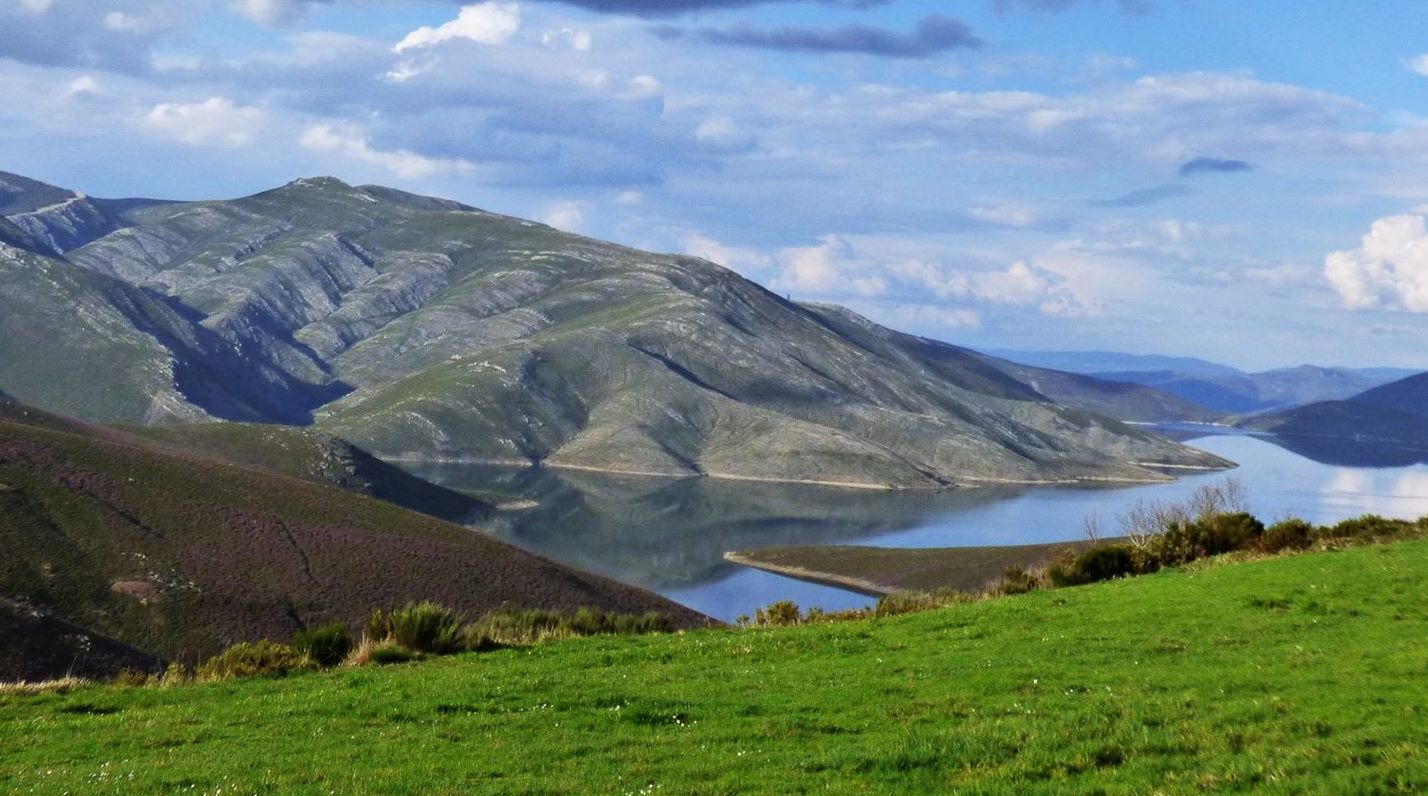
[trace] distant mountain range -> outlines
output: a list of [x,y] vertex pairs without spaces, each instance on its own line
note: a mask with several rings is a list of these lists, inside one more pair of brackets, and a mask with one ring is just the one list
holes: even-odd
[[[0,620],[0,681],[60,676],[70,671],[100,676],[161,657],[191,664],[235,640],[285,639],[298,629],[336,619],[358,628],[373,609],[430,598],[477,616],[504,606],[572,611],[584,605],[622,613],[664,612],[680,627],[700,625],[704,617],[648,592],[557,564],[473,531],[366,497],[411,476],[310,432],[233,424],[212,428],[169,430],[155,436],[74,421],[7,401],[0,405]],[[450,492],[437,505],[481,511],[479,502]],[[426,483],[427,498],[447,491]]]
[[1018,362],[1086,374],[1102,380],[1131,383],[1152,387],[1219,415],[1255,413],[1325,401],[1345,399],[1376,387],[1418,373],[1410,369],[1320,367],[1308,365],[1251,373],[1201,359],[1094,352],[1000,351],[996,355]]
[[690,475],[883,487],[930,487],[990,481],[1161,480],[1163,466],[1218,468],[1229,463],[1107,418],[1148,419],[1163,411],[1184,419],[1198,410],[1161,392],[1018,368],[950,345],[887,330],[842,308],[791,303],[704,259],[640,252],[443,200],[325,178],[305,179],[241,200],[180,203],[101,199],[0,173],[0,388],[31,404],[96,421],[143,424],[228,420],[307,425],[389,459],[459,459],[677,476]]

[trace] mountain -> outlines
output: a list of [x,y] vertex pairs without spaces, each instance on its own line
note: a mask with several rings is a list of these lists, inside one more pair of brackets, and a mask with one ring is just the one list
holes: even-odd
[[1124,372],[1164,372],[1196,377],[1215,377],[1239,375],[1243,372],[1233,367],[1196,358],[1159,355],[1130,354],[1106,351],[1049,351],[1002,349],[988,349],[984,353],[1009,361],[1037,367],[1090,375],[1094,374]]
[[82,193],[63,189],[7,172],[0,172],[0,215],[5,218],[0,224],[0,241],[41,253],[56,254],[69,251],[133,223],[138,212],[166,203],[142,199],[93,199]]
[[1208,422],[1218,419],[1219,413],[1164,390],[1140,384],[1024,365],[988,356],[987,361],[1000,370],[1029,385],[1039,393],[1062,405],[1130,422]]
[[[374,608],[430,598],[476,615],[504,606],[571,610],[586,605],[624,613],[662,612],[686,628],[704,622],[701,616],[656,595],[538,557],[471,530],[323,484],[330,476],[311,472],[291,477],[218,461],[224,454],[182,452],[172,439],[157,441],[125,430],[93,426],[13,404],[0,419],[0,542],[7,554],[0,561],[0,597],[33,614],[150,654],[189,661],[240,639],[285,638],[301,627],[338,619],[357,627]],[[0,681],[18,675],[0,669]],[[249,450],[264,443],[248,439]]]
[[1004,358],[1019,363],[1088,375],[1102,380],[1142,385],[1167,393],[1219,416],[1266,411],[1322,401],[1345,399],[1372,388],[1411,375],[1417,371],[1393,368],[1349,368],[1306,365],[1249,373],[1224,365],[1192,358],[1121,354],[1109,352],[1064,352],[1008,351],[995,353]]
[[[124,226],[57,255],[4,247],[0,256],[0,387],[27,402],[100,421],[143,424],[217,419],[307,425],[350,441],[384,459],[460,459],[678,476],[693,475],[886,487],[931,487],[988,481],[1164,479],[1155,466],[1224,467],[1227,462],[1084,411],[1066,407],[963,349],[892,332],[841,309],[792,304],[712,262],[641,252],[446,201],[315,177],[239,200],[145,205],[110,215]],[[23,207],[51,200],[62,191],[33,188]]]
[[1345,400],[1319,402],[1279,412],[1256,416],[1240,422],[1242,427],[1272,434],[1297,450],[1306,449],[1313,458],[1344,464],[1398,465],[1428,460],[1428,373],[1422,373],[1368,390]]

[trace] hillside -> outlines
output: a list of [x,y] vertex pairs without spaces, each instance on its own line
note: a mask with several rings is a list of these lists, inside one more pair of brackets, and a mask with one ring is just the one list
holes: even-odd
[[0,789],[18,792],[118,787],[128,792],[214,791],[320,793],[462,792],[627,793],[949,792],[1050,794],[1245,791],[1336,793],[1414,792],[1428,786],[1428,681],[1422,676],[1428,627],[1428,542],[1413,542],[1180,571],[964,605],[899,618],[798,628],[704,631],[672,636],[594,638],[408,665],[162,689],[96,687],[36,697],[0,695],[0,730],[10,740],[0,772]]
[[1337,460],[1347,463],[1375,463],[1381,466],[1428,460],[1428,374],[1419,374],[1362,392],[1343,401],[1320,402],[1280,412],[1253,417],[1240,422],[1242,427],[1272,434],[1294,447],[1313,450],[1315,458]]
[[172,440],[159,443],[121,431],[69,423],[53,416],[14,408],[0,419],[0,541],[7,553],[0,563],[0,596],[43,612],[47,616],[163,657],[192,659],[238,639],[281,638],[306,625],[337,618],[356,625],[374,608],[430,597],[477,615],[504,605],[572,610],[585,604],[620,612],[661,611],[687,626],[703,621],[698,615],[655,595],[531,555],[484,535],[363,496],[322,485],[331,474],[308,471],[299,479],[220,462],[211,450],[201,455],[180,452]]
[[[984,481],[1159,480],[1157,466],[1224,467],[1221,460],[1092,414],[1118,402],[1097,398],[1065,406],[961,349],[894,333],[842,310],[794,305],[709,261],[637,251],[441,200],[318,177],[234,201],[134,205],[110,214],[118,228],[60,252],[0,247],[0,387],[26,402],[95,420],[135,424],[222,419],[316,426],[384,458],[462,459],[650,474],[926,488]],[[73,192],[33,186],[11,198],[29,207]]]
[[1130,422],[1162,423],[1171,422],[1210,422],[1220,418],[1219,413],[1165,390],[1132,382],[1116,380],[1023,365],[1003,359],[989,358],[989,362],[999,369],[1031,386],[1041,394],[1062,405]]

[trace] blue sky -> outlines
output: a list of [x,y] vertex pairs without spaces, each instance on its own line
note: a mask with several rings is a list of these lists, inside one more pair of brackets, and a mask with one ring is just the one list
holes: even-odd
[[317,173],[431,193],[643,248],[707,256],[795,299],[839,302],[897,328],[975,347],[1101,349],[1200,356],[1250,368],[1313,363],[1428,367],[1422,343],[1428,324],[1428,44],[1418,0],[1361,3],[1181,0],[681,0],[457,1],[307,0],[0,0],[0,168],[105,196],[234,197]]

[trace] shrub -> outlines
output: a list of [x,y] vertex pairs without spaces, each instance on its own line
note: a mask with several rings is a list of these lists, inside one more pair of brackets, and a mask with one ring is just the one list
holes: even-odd
[[368,638],[378,642],[390,639],[412,651],[437,654],[444,654],[459,651],[463,648],[462,637],[463,618],[457,611],[429,601],[418,603],[409,603],[404,607],[385,612],[376,610],[366,625],[366,634]]
[[235,644],[199,665],[195,676],[201,681],[214,681],[261,675],[282,675],[308,666],[305,658],[290,646],[271,642],[265,639],[254,643],[242,642]]
[[1192,521],[1175,524],[1148,545],[1147,550],[1153,560],[1164,565],[1182,564],[1202,558],[1248,548],[1264,531],[1264,525],[1250,514],[1243,512],[1208,515]]
[[895,616],[932,610],[956,603],[970,602],[975,598],[971,595],[952,589],[943,589],[933,592],[901,591],[886,595],[880,599],[873,613],[878,617]]
[[1312,545],[1315,527],[1306,521],[1298,518],[1289,518],[1276,523],[1268,528],[1257,538],[1252,546],[1259,553],[1274,553],[1286,550],[1303,550]]
[[373,664],[384,665],[404,663],[419,659],[420,655],[412,650],[392,640],[377,644],[372,647],[369,654],[369,659]]
[[303,630],[294,635],[290,645],[299,653],[306,656],[317,665],[326,667],[335,666],[344,660],[353,647],[353,639],[346,625],[338,620],[319,627]]
[[1047,572],[1053,584],[1059,587],[1079,585],[1102,581],[1137,573],[1139,569],[1134,549],[1129,545],[1116,544],[1091,547],[1070,561],[1055,562]]
[[1393,538],[1408,535],[1414,526],[1408,522],[1370,514],[1345,520],[1333,526],[1320,528],[1317,535],[1322,538],[1333,540],[1374,539]]
[[609,634],[630,635],[669,632],[672,628],[670,620],[662,614],[652,612],[641,615],[610,613],[597,608],[583,607],[571,614],[539,609],[521,610],[503,610],[491,613],[466,628],[464,632],[467,649],[477,650],[505,644],[535,643],[548,639]]
[[1005,595],[1013,595],[1026,593],[1042,587],[1042,582],[1040,576],[1027,570],[1023,566],[1013,565],[1005,569],[1002,578],[993,585],[989,591],[994,594]]
[[403,663],[419,659],[420,655],[389,639],[378,642],[365,637],[350,653],[343,662],[344,665],[359,666],[370,664],[381,665]]
[[786,600],[773,603],[765,608],[758,608],[755,613],[754,624],[758,626],[789,626],[801,624],[802,619],[801,612],[798,605],[791,601]]
[[130,687],[139,687],[152,685],[158,680],[158,676],[147,671],[131,668],[124,668],[115,675],[112,684]]

